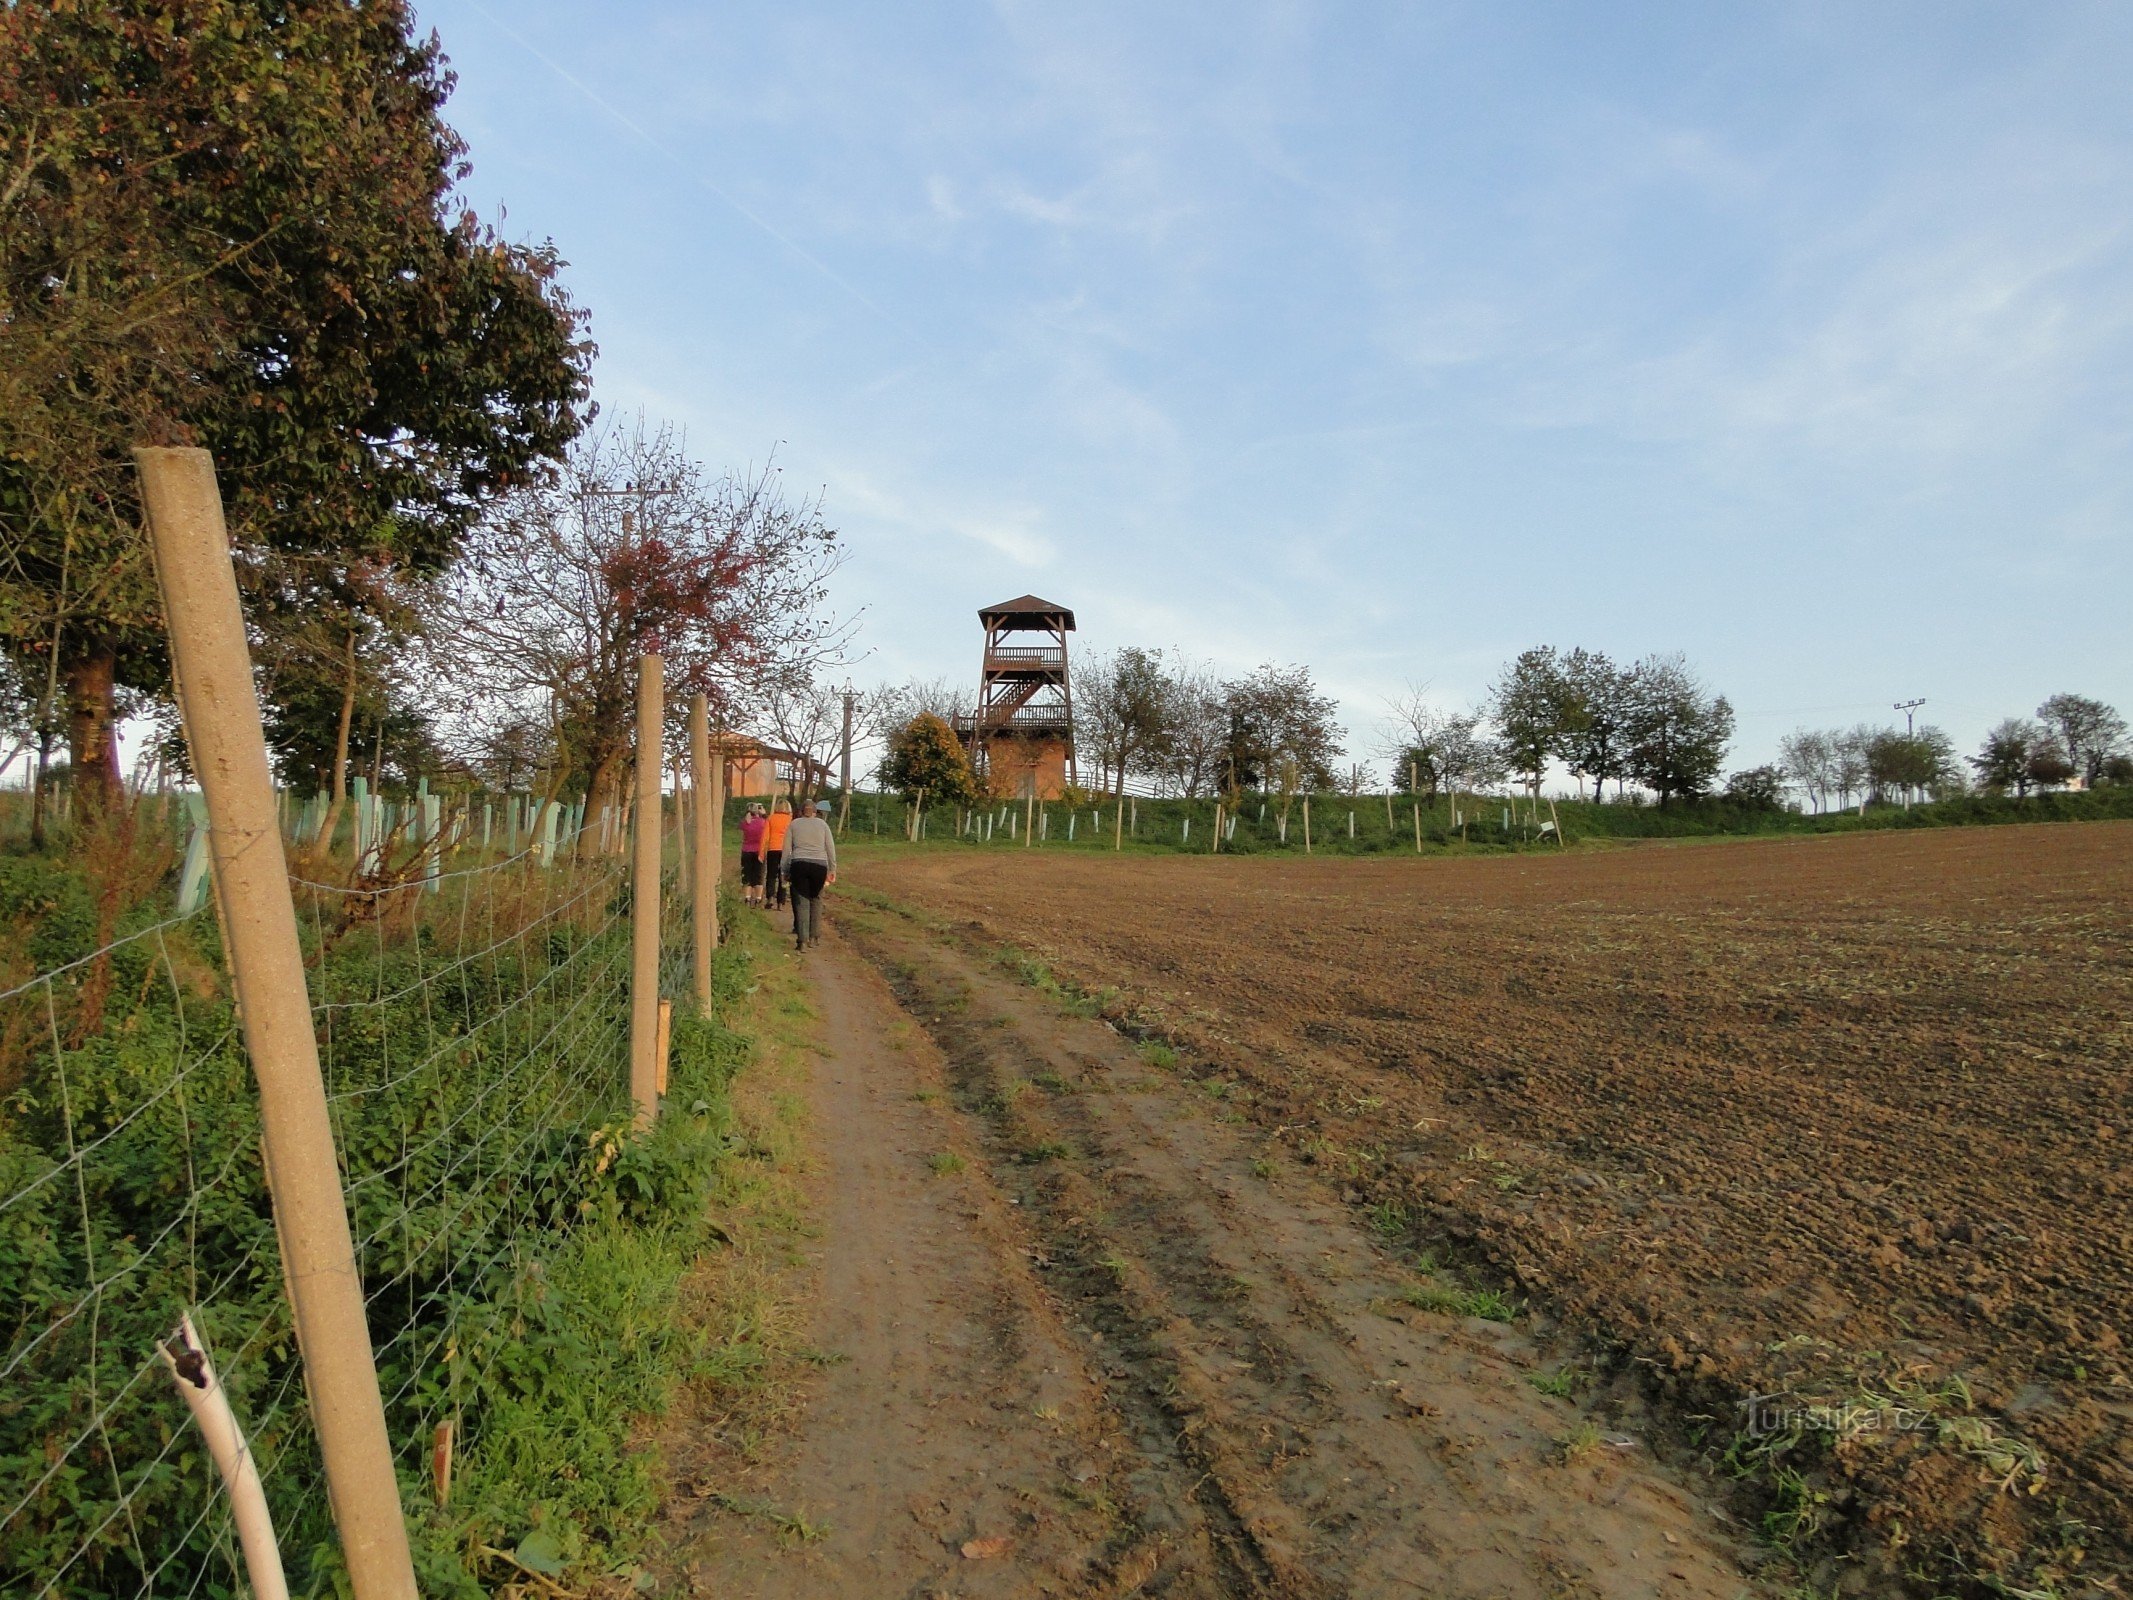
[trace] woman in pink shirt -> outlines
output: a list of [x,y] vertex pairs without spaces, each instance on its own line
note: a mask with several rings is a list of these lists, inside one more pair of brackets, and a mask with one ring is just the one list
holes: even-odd
[[760,806],[750,804],[741,823],[741,864],[744,905],[762,905],[764,877],[763,840],[766,829],[766,819]]

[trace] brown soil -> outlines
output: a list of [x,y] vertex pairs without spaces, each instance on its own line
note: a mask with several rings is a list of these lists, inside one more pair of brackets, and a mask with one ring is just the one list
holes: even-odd
[[728,1459],[678,1535],[675,1566],[693,1593],[763,1596],[1607,1596],[1744,1596],[1740,1537],[1643,1444],[1633,1415],[1603,1419],[1527,1383],[1543,1354],[1523,1329],[1408,1307],[1399,1295],[1428,1280],[1217,1099],[1147,1065],[1129,1038],[1026,988],[1000,969],[899,917],[841,901],[831,945],[809,957],[824,1025],[814,1109],[813,1341],[826,1361],[792,1427],[747,1464]]
[[[1010,941],[1183,1047],[1189,1073],[1239,1085],[1230,1098],[1264,1131],[1364,1200],[1405,1207],[1420,1239],[1452,1240],[1587,1340],[1589,1357],[1659,1396],[1680,1443],[1742,1472],[1753,1509],[1856,1593],[1960,1588],[1979,1572],[2059,1593],[2117,1593],[2133,1563],[2133,1169],[2133,823],[1874,834],[1472,860],[1280,861],[957,848],[881,854],[847,875],[989,950]],[[1741,1401],[1775,1396],[1777,1431],[1742,1431]]]

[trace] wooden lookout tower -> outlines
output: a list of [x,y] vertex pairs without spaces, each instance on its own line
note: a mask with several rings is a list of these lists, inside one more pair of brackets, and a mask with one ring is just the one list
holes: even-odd
[[1075,628],[1073,611],[1029,594],[978,611],[985,635],[978,709],[959,728],[981,782],[994,794],[1056,798],[1067,784],[1077,782],[1067,637]]

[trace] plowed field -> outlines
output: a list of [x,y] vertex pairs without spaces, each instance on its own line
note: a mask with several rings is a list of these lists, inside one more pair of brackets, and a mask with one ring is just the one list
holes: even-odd
[[1678,1446],[1734,1469],[1769,1538],[1857,1592],[1949,1592],[1970,1572],[2070,1594],[2133,1572],[2133,1081],[2133,823],[1876,834],[1468,860],[1275,861],[944,847],[852,861],[850,879],[983,944],[1013,943],[1180,1047],[1185,1072],[1235,1085],[1229,1101],[1378,1220],[1486,1264],[1605,1381],[1635,1378],[1675,1418]]

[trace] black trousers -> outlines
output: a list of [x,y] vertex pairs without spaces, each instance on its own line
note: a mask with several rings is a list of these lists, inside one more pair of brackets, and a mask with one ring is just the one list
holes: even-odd
[[769,904],[779,906],[786,904],[786,880],[784,872],[784,852],[780,850],[769,850],[764,853],[764,861],[766,896]]
[[820,936],[820,901],[826,885],[829,869],[826,863],[802,860],[793,862],[789,868],[795,937],[797,942],[808,943]]

